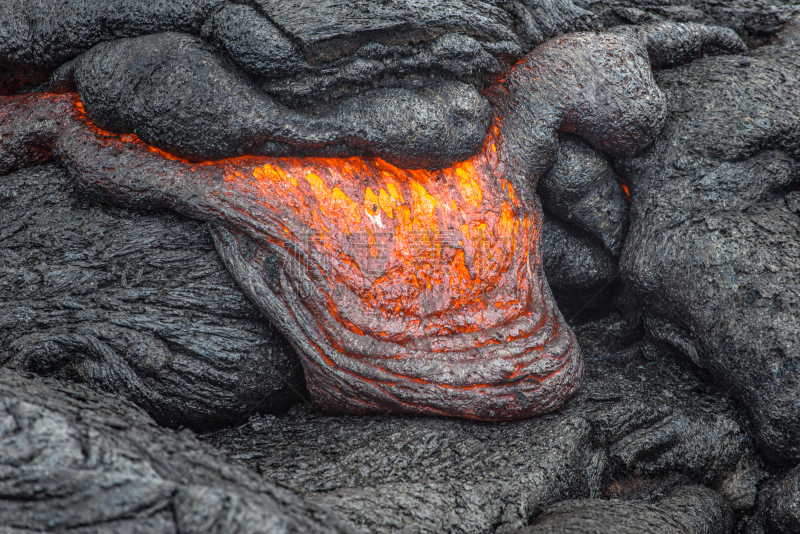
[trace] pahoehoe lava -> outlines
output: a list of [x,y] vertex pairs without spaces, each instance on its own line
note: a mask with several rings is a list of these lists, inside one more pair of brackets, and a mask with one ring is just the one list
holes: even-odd
[[[539,236],[543,221],[535,186],[556,156],[559,131],[573,133],[613,157],[632,156],[654,140],[666,120],[665,99],[652,77],[651,66],[669,66],[691,59],[708,44],[739,52],[745,48],[730,30],[668,23],[613,32],[569,34],[537,47],[491,86],[486,93],[494,114],[480,149],[467,159],[433,170],[401,168],[405,144],[345,129],[346,112],[324,117],[346,135],[320,141],[317,131],[281,136],[274,127],[287,124],[289,111],[277,107],[254,123],[248,115],[232,122],[229,133],[246,132],[237,142],[258,139],[241,150],[253,154],[213,161],[184,160],[179,154],[197,156],[195,139],[148,127],[147,118],[129,117],[120,123],[134,133],[114,133],[99,128],[131,101],[123,99],[99,103],[84,65],[117,49],[102,44],[75,61],[74,76],[79,93],[4,96],[0,110],[0,173],[54,159],[67,169],[77,185],[97,193],[114,205],[146,209],[169,208],[186,216],[213,222],[218,251],[242,289],[299,351],[314,402],[327,411],[345,413],[401,412],[492,420],[520,419],[558,408],[581,384],[582,360],[575,338],[555,305],[543,275]],[[275,139],[308,157],[266,157],[258,147]],[[376,157],[327,157],[330,144],[379,155],[395,163]],[[219,96],[228,81],[193,77],[206,95]],[[423,143],[412,161],[430,160],[438,168],[457,151],[435,160],[432,147]]]

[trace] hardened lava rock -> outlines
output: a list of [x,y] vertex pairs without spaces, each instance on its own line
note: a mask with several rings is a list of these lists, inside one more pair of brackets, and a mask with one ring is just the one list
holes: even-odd
[[93,0],[8,0],[0,4],[0,67],[4,68],[19,82],[38,84],[44,82],[54,69],[100,42],[164,31],[198,32],[203,22],[223,0],[171,0],[160,2],[143,2],[136,0],[115,0],[98,2]]
[[491,117],[491,107],[473,87],[457,82],[435,82],[415,90],[396,88],[378,89],[347,100],[323,114],[310,115],[293,111],[276,102],[233,66],[217,51],[196,37],[174,33],[164,33],[132,39],[123,39],[98,45],[74,61],[74,77],[78,92],[90,118],[97,126],[113,131],[133,132],[147,143],[194,160],[210,160],[246,154],[267,155],[309,154],[314,155],[374,155],[411,168],[441,166],[464,159],[479,149],[485,138]]
[[51,164],[3,176],[0,205],[0,366],[82,383],[123,397],[145,409],[160,425],[206,428],[235,423],[248,413],[282,411],[300,399],[295,394],[305,390],[298,358],[289,345],[246,300],[220,260],[204,224],[174,215],[136,212],[101,205],[76,193],[65,171]]
[[559,150],[553,166],[539,181],[537,192],[541,200],[544,211],[582,230],[587,234],[600,241],[605,248],[614,255],[619,255],[623,245],[627,226],[627,199],[619,179],[607,159],[602,153],[574,136],[562,135],[559,139]]
[[[291,0],[235,3],[222,0],[141,2],[137,0],[10,0],[0,6],[0,92],[18,89],[21,84],[41,84],[53,70],[97,44],[117,39],[173,31],[202,36],[218,46],[249,73],[265,80],[290,77],[294,85],[275,89],[289,100],[322,88],[330,94],[349,83],[364,88],[376,83],[390,83],[393,76],[424,73],[458,77],[453,68],[457,62],[470,77],[493,71],[510,57],[518,57],[557,34],[588,28],[592,14],[574,5],[570,0],[551,0],[502,4],[472,0],[395,1],[390,3]],[[470,47],[456,46],[455,55],[443,49],[437,54],[435,41],[448,36],[468,40]],[[378,47],[378,56],[369,57],[367,49]]]
[[195,439],[190,433],[160,429],[139,409],[116,396],[99,393],[85,387],[37,379],[0,368],[0,489],[1,530],[5,532],[68,532],[76,534],[134,532],[146,532],[151,534],[224,532],[233,534],[306,532],[311,533],[333,533],[350,531],[330,512],[226,459],[217,451]]
[[[751,454],[748,424],[734,401],[719,389],[700,380],[687,364],[677,362],[669,351],[647,347],[628,323],[613,315],[603,321],[581,325],[576,334],[587,356],[585,383],[573,399],[554,414],[522,421],[478,424],[450,419],[398,416],[326,416],[299,405],[285,415],[255,416],[245,425],[208,434],[201,437],[264,476],[298,489],[306,499],[324,504],[353,525],[370,532],[511,532],[524,526],[558,500],[621,497],[618,487],[637,487],[673,475],[712,487],[734,489],[728,481],[738,478],[740,458]],[[652,510],[647,503],[632,504],[607,515],[598,532],[614,532],[612,518],[630,512],[629,523],[648,533],[647,525],[666,528],[686,518],[701,523],[719,523],[718,529],[698,532],[727,532],[729,508],[713,491],[699,488],[678,500],[686,508]],[[755,500],[755,486],[745,489]],[[576,508],[576,520],[583,517]]]
[[777,482],[766,497],[764,506],[755,519],[761,522],[768,533],[783,534],[795,534],[800,533],[800,467],[796,467],[788,472],[783,479]]
[[592,12],[595,16],[594,23],[599,27],[608,27],[623,24],[634,24],[639,25],[669,20],[677,22],[692,22],[701,24],[722,26],[732,29],[749,43],[756,45],[763,44],[794,16],[800,14],[800,7],[795,0],[728,0],[724,1],[712,0],[574,0],[575,4]]
[[574,227],[546,213],[542,229],[540,245],[542,253],[543,270],[558,305],[565,317],[570,320],[587,305],[603,303],[608,289],[612,288],[612,282],[618,278],[618,259],[598,241]]
[[548,508],[528,527],[518,530],[515,534],[585,534],[591,532],[612,532],[620,534],[729,534],[733,526],[733,514],[723,499],[710,489],[698,486],[680,487],[656,502],[591,499],[563,501]]
[[663,134],[640,156],[616,162],[630,184],[632,199],[630,226],[620,265],[624,281],[638,296],[650,316],[645,321],[652,334],[673,344],[727,386],[751,412],[762,451],[772,461],[785,464],[800,460],[800,218],[793,208],[800,179],[800,53],[796,40],[800,23],[789,24],[775,42],[746,55],[707,58],[678,68],[657,73],[657,81],[666,94],[670,116]]

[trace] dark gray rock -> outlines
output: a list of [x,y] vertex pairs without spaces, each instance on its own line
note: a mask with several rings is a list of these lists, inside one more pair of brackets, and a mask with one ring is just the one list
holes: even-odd
[[483,88],[486,79],[501,72],[507,63],[494,57],[518,57],[522,55],[521,48],[515,43],[507,43],[507,47],[501,50],[499,45],[490,52],[478,41],[471,37],[457,33],[450,33],[441,36],[430,42],[390,46],[368,42],[351,55],[339,60],[321,65],[302,63],[298,74],[268,78],[270,72],[266,68],[258,71],[251,67],[248,71],[259,78],[260,87],[270,95],[287,105],[315,110],[330,107],[343,98],[357,95],[378,88],[395,88],[419,86],[430,82],[431,78],[453,80],[469,84],[479,89]]
[[697,486],[687,486],[678,488],[656,503],[629,501],[592,499],[563,501],[552,506],[539,516],[531,526],[517,531],[518,534],[586,534],[598,532],[614,532],[620,534],[728,534],[733,526],[733,514],[723,499],[710,489]]
[[562,313],[569,319],[583,307],[599,291],[611,288],[611,284],[618,276],[618,259],[598,241],[586,233],[547,214],[542,227],[540,246],[542,254],[543,269],[550,287]]
[[800,218],[790,208],[793,198],[786,195],[800,184],[800,50],[796,45],[772,45],[743,56],[710,57],[682,67],[658,72],[657,80],[667,96],[670,118],[664,132],[644,154],[618,163],[618,169],[627,177],[632,194],[631,222],[620,265],[624,281],[634,291],[651,316],[647,323],[652,334],[671,343],[707,370],[745,404],[751,413],[762,450],[772,462],[789,463],[800,461],[800,249]]
[[99,206],[75,196],[65,172],[54,166],[44,166],[4,176],[0,202],[0,363],[5,366],[80,382],[123,396],[147,410],[161,425],[203,427],[235,422],[252,411],[281,411],[297,401],[294,390],[304,391],[302,372],[296,354],[245,299],[218,257],[205,225],[169,214],[146,214]]
[[20,82],[42,83],[56,67],[103,41],[167,31],[197,32],[205,19],[223,0],[171,0],[156,2],[143,2],[136,0],[4,0],[0,5],[0,66],[10,70]]
[[146,142],[188,158],[214,159],[247,153],[283,155],[290,151],[324,155],[363,154],[377,155],[405,167],[436,166],[463,159],[475,152],[483,143],[491,116],[489,104],[473,87],[457,82],[432,82],[416,89],[386,89],[371,91],[356,99],[346,100],[325,114],[312,116],[292,111],[274,101],[216,51],[198,38],[183,34],[165,33],[133,39],[125,39],[98,45],[75,61],[75,82],[89,116],[98,125],[109,130],[133,132]]
[[800,532],[800,465],[787,470],[770,469],[769,475],[762,478],[759,488],[756,505],[740,522],[739,531],[744,534],[794,534]]
[[326,103],[377,88],[396,88],[431,76],[468,83],[481,90],[488,80],[549,37],[588,26],[590,13],[577,8],[568,0],[502,3],[453,0],[437,0],[423,4],[405,1],[388,3],[318,2],[263,2],[250,6],[227,4],[209,18],[202,30],[203,37],[226,52],[238,66],[257,78],[263,89],[286,105],[318,108]]
[[[300,44],[307,59],[312,63],[332,60],[353,52],[367,42],[394,45],[431,40],[447,33],[458,32],[488,43],[508,41],[524,44],[527,52],[533,46],[559,33],[582,26],[589,18],[589,13],[576,7],[570,0],[522,1],[505,4],[498,2],[474,0],[437,0],[422,2],[404,0],[388,3],[377,3],[366,0],[343,2],[339,0],[297,0],[290,2],[275,0],[256,0],[256,3],[275,24]],[[520,26],[520,36],[513,31]]]
[[[371,532],[411,531],[506,532],[522,527],[552,503],[571,498],[599,498],[608,492],[615,480],[636,474],[645,478],[679,472],[707,485],[729,478],[741,456],[747,454],[749,434],[734,403],[663,353],[646,351],[660,361],[645,360],[633,327],[620,319],[608,318],[604,322],[585,325],[576,330],[587,358],[585,383],[574,399],[556,413],[535,419],[491,424],[445,419],[389,416],[331,417],[315,413],[309,407],[297,406],[285,416],[255,416],[245,426],[204,435],[203,439],[228,450],[229,454],[265,476],[301,491],[307,499],[323,503],[354,524]],[[708,520],[706,512],[725,509],[718,497],[697,516]]]
[[267,18],[254,8],[247,5],[226,3],[206,21],[202,28],[201,34],[204,38],[227,54],[240,68],[253,75],[266,78],[280,77],[297,74],[302,67],[308,67],[299,47]]
[[[706,48],[742,53],[747,51],[746,45],[736,33],[729,28],[721,28],[717,26],[708,26],[690,22],[679,23],[671,22],[666,22],[659,24],[652,24],[635,27],[631,29],[647,49],[651,64],[655,68],[670,68],[686,62],[688,58],[699,57]],[[669,48],[662,45],[666,42],[674,43]]]
[[614,255],[618,255],[623,246],[627,222],[627,200],[619,179],[614,173],[607,159],[603,154],[575,136],[562,134],[559,139],[559,151],[552,168],[540,179],[537,190],[545,211],[578,228],[597,239]]
[[752,514],[757,502],[759,491],[765,481],[770,475],[761,457],[755,455],[742,457],[736,469],[727,477],[718,483],[714,488],[725,500],[734,512],[744,514]]
[[573,0],[576,5],[594,13],[598,27],[606,27],[622,24],[640,24],[664,20],[672,20],[678,22],[693,22],[723,26],[733,29],[751,45],[761,45],[784,24],[800,12],[800,5],[794,0],[728,0],[724,1],[710,0]]
[[0,368],[0,505],[3,527],[40,531],[94,534],[128,532],[166,533],[183,532],[200,534],[210,532],[241,533],[287,532],[330,533],[346,531],[333,514],[316,504],[306,502],[294,492],[264,480],[240,466],[225,461],[221,454],[195,439],[189,431],[178,433],[157,427],[142,411],[119,397],[98,393],[84,387],[39,380]]
[[[497,61],[507,61],[520,56],[552,36],[589,27],[593,14],[575,6],[571,0],[497,2],[476,0],[434,0],[422,3],[403,0],[387,3],[294,0],[290,2],[262,0],[243,5],[214,0],[195,2],[168,0],[156,3],[125,0],[98,2],[91,0],[13,0],[0,5],[0,90],[7,92],[17,90],[21,84],[41,84],[55,68],[99,43],[116,39],[173,31],[204,35],[224,50],[243,68],[266,75],[294,75],[296,89],[306,89],[322,83],[319,78],[333,78],[328,88],[344,85],[354,69],[368,78],[370,87],[386,70],[397,74],[410,67],[376,62],[365,66],[362,59],[351,57],[361,47],[389,47],[392,54],[408,50],[413,56],[416,45],[423,45],[421,58],[410,61],[424,70],[431,51],[436,55],[432,42],[451,33],[465,39],[480,49],[473,58],[444,57],[434,58],[434,63],[452,72],[457,64],[471,70],[497,67]],[[458,45],[458,54],[475,52]]]
[[783,534],[795,534],[800,533],[800,467],[792,469],[772,490],[766,501],[765,508],[759,515],[768,533]]

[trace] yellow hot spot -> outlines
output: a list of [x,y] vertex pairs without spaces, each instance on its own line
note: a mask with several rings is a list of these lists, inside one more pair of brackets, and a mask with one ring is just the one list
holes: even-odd
[[381,187],[379,194],[378,203],[381,209],[387,214],[389,218],[394,218],[392,205],[393,203],[391,198],[387,192]]
[[287,174],[282,168],[276,167],[266,163],[263,167],[264,173],[267,177],[272,179],[274,181],[279,181],[283,182],[287,185],[291,184],[292,186],[296,187],[297,183],[295,179]]
[[361,219],[359,212],[358,205],[352,200],[342,191],[337,187],[332,190],[331,196],[333,200],[333,204],[334,210],[336,210],[332,216],[336,216],[336,213],[339,213],[347,219],[351,226],[351,230],[355,230],[360,225]]
[[436,198],[429,193],[420,183],[414,180],[409,180],[413,197],[413,210],[412,231],[413,239],[416,245],[416,253],[418,257],[429,261],[441,257],[441,241],[439,225],[435,215],[435,211],[438,204]]
[[395,211],[397,219],[394,236],[395,254],[400,258],[411,259],[411,257],[409,233],[411,229],[411,217],[410,210],[405,206],[399,206]]
[[485,252],[489,245],[487,241],[487,224],[480,222],[472,223],[472,227],[470,233],[470,240],[474,248],[477,255]]
[[317,175],[310,172],[306,175],[306,179],[311,188],[313,193],[317,199],[320,203],[327,202],[329,195],[327,188],[324,183],[322,179]]
[[374,193],[368,186],[365,193],[364,206],[366,211],[369,215],[374,216],[378,215],[380,209],[378,197]]
[[429,222],[434,218],[435,211],[437,204],[436,200],[421,184],[414,180],[410,180],[409,183],[411,187],[413,198],[414,217],[423,219]]
[[465,255],[463,250],[459,250],[454,257],[451,263],[453,270],[458,276],[461,280],[472,280],[472,276],[470,274],[465,262]]
[[351,233],[358,230],[361,222],[358,205],[337,187],[330,191],[326,186],[323,180],[316,174],[310,172],[306,175],[306,179],[326,218],[330,219],[336,224],[346,233]]
[[464,200],[476,208],[481,204],[483,197],[477,173],[473,165],[469,162],[465,162],[456,169],[456,182],[460,193]]
[[513,205],[516,207],[520,207],[521,205],[518,198],[515,193],[513,185],[511,182],[508,182],[508,193]]
[[405,200],[401,192],[397,189],[393,183],[387,182],[387,189],[389,194],[394,200],[400,203],[405,203]]
[[516,242],[514,238],[515,233],[518,228],[519,221],[514,216],[513,211],[507,202],[503,202],[503,206],[500,219],[498,223],[498,229],[504,244],[504,248],[509,252],[513,254]]

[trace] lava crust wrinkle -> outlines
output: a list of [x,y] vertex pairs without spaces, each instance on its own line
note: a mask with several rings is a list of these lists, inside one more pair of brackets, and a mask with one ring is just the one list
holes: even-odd
[[[743,45],[726,30],[663,23],[653,27],[607,33],[580,33],[563,36],[537,47],[490,87],[487,94],[495,113],[482,148],[470,158],[437,170],[403,169],[379,158],[274,157],[250,156],[203,162],[188,161],[144,143],[135,135],[98,129],[76,93],[5,96],[0,114],[0,173],[55,158],[80,186],[93,191],[115,205],[143,209],[169,208],[186,216],[212,222],[219,253],[245,293],[299,351],[313,401],[325,411],[344,413],[400,412],[494,420],[520,419],[555,410],[579,388],[584,367],[576,339],[555,305],[543,273],[538,241],[543,218],[535,191],[537,179],[550,167],[557,151],[557,131],[574,133],[614,157],[631,156],[652,142],[666,120],[665,99],[652,78],[650,58],[688,59],[707,43],[741,51]],[[679,44],[678,53],[663,54],[671,39]]]

